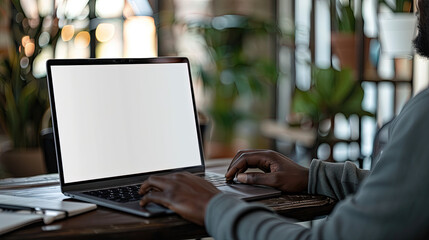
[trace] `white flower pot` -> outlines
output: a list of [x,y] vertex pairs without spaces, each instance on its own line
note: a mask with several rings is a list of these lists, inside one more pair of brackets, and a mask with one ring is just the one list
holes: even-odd
[[416,35],[417,17],[412,13],[381,13],[379,16],[379,36],[381,44],[381,49],[382,53],[393,58],[408,57],[412,56],[414,49],[412,42]]

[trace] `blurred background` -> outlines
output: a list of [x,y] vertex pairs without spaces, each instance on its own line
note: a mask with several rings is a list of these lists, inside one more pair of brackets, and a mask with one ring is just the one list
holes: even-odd
[[379,129],[397,115],[409,98],[428,85],[428,62],[414,54],[411,43],[416,29],[415,3],[410,0],[181,0],[0,0],[0,176],[26,176],[56,171],[46,84],[46,60],[53,58],[134,58],[172,56],[184,56],[190,59],[206,159],[233,157],[238,150],[252,148],[277,150],[305,166],[314,158],[337,162],[352,161],[362,167],[370,170],[375,148],[374,138],[379,136]]

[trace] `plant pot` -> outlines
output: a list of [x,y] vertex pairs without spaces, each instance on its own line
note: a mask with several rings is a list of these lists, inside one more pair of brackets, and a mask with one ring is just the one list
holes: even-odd
[[417,17],[412,13],[383,13],[379,15],[379,36],[381,44],[381,49],[382,53],[393,58],[408,57],[412,56],[413,52],[413,44],[412,42],[415,37],[416,33]]
[[397,58],[394,60],[395,72],[395,79],[402,80],[412,81],[413,67],[413,63],[412,59],[401,58]]
[[332,32],[331,35],[331,41],[332,51],[339,59],[341,67],[346,67],[356,70],[357,66],[357,55],[356,34]]
[[206,145],[205,154],[205,158],[208,159],[215,159],[226,158],[231,159],[235,156],[239,149],[238,147],[234,146],[232,145],[234,144],[228,144],[221,142],[211,141],[213,142],[208,142]]
[[[331,39],[332,53],[336,55],[340,61],[340,65],[342,68],[346,67],[354,70],[355,76],[357,78],[359,54],[358,49],[358,42],[356,34],[347,33],[331,32]],[[377,72],[373,64],[372,66],[369,56],[369,52],[371,39],[364,36],[364,45],[362,50],[364,59],[363,64],[364,72]]]
[[32,149],[16,149],[10,150],[5,152],[0,155],[0,162],[3,169],[9,176],[14,177],[24,177],[38,175],[47,173],[45,163],[43,157],[42,150],[39,148]]

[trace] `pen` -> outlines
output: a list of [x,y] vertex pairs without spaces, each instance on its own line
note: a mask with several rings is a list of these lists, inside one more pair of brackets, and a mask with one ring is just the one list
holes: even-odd
[[32,213],[36,213],[40,212],[43,213],[43,209],[35,207],[20,206],[5,204],[0,204],[0,209],[14,211],[30,211]]
[[5,204],[0,204],[0,208],[1,210],[0,212],[4,211],[7,212],[12,212],[20,214],[34,214],[41,215],[43,216],[43,220],[45,224],[49,224],[53,222],[58,217],[62,218],[65,216],[64,212],[60,211],[49,210],[45,210],[41,208],[35,207],[20,206]]

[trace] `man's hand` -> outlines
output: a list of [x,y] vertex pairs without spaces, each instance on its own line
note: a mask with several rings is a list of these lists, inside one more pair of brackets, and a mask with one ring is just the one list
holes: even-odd
[[[232,161],[225,175],[227,180],[233,180],[236,175],[238,182],[250,184],[264,185],[273,187],[285,192],[302,192],[307,190],[308,184],[308,177],[309,171],[308,169],[297,164],[283,155],[277,152],[269,150],[243,150],[238,152]],[[259,168],[266,173],[243,173],[249,168]]]
[[150,202],[153,202],[164,206],[172,210],[184,218],[200,225],[204,225],[204,219],[206,208],[210,199],[220,192],[219,190],[210,183],[199,177],[186,172],[176,173],[160,176],[150,176],[141,186],[139,193],[144,195],[139,205],[143,206]]

